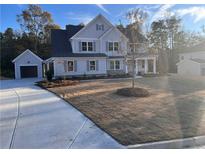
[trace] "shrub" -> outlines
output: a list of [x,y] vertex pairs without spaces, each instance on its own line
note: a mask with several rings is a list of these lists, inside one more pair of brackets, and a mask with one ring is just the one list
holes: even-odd
[[48,81],[51,81],[53,77],[52,71],[50,70],[49,69],[46,73],[46,77]]

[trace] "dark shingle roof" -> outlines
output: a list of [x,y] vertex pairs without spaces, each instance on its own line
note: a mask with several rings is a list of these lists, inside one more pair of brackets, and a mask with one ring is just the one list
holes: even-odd
[[193,58],[195,59],[190,59],[193,61],[199,63],[205,63],[205,59],[201,59]]
[[66,25],[66,30],[63,30],[55,29],[51,31],[51,36],[52,52],[51,57],[106,57],[106,55],[102,53],[73,53],[72,51],[72,47],[70,41],[68,40],[80,30],[84,27],[81,25],[75,26],[77,25]]
[[128,25],[128,26],[124,28],[125,27],[117,27],[129,40],[130,43],[146,43],[148,41],[144,35],[130,28],[131,25]]

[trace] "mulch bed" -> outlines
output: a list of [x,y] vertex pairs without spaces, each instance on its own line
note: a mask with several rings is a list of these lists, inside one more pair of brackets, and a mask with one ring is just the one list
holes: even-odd
[[119,95],[129,97],[146,97],[150,95],[148,91],[146,89],[142,88],[121,88],[123,89],[119,89],[115,92]]
[[80,82],[77,80],[54,80],[50,81],[44,80],[46,81],[41,81],[37,82],[37,85],[44,88],[53,88],[57,87],[70,86],[78,84]]

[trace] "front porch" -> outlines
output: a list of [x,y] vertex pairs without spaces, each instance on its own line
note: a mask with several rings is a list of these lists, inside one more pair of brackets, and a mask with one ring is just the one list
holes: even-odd
[[[155,74],[157,73],[156,69],[156,65],[157,57],[155,56],[151,56],[149,57],[139,57],[135,59],[136,70],[135,71],[137,75],[150,74]],[[132,74],[133,70],[133,62],[130,61],[132,60],[128,60],[128,65],[127,72],[130,74]]]
[[158,73],[156,71],[156,57],[148,57],[144,58],[136,58],[136,73],[139,74],[150,74],[150,73],[154,74]]

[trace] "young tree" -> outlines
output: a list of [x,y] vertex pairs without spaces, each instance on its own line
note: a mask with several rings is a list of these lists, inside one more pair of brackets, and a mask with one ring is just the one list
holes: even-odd
[[130,65],[132,66],[132,88],[136,87],[135,86],[136,70],[136,61],[138,50],[139,49],[146,46],[146,45],[143,40],[142,33],[143,30],[142,29],[143,25],[145,22],[148,16],[148,14],[139,8],[137,8],[132,10],[128,12],[127,12],[126,16],[127,20],[128,18],[129,24],[127,27],[127,32],[129,36],[129,44],[128,48],[129,48],[127,56],[127,60],[130,61]]
[[49,25],[51,25],[53,24],[53,20],[50,13],[46,11],[43,11],[39,5],[30,5],[32,4],[28,5],[28,9],[23,10],[21,14],[17,15],[17,22],[19,22],[21,27],[23,31],[24,32],[28,33],[33,34],[35,40],[35,44],[34,47],[36,53],[37,51],[39,41],[39,39],[45,31],[45,29],[44,28]]

